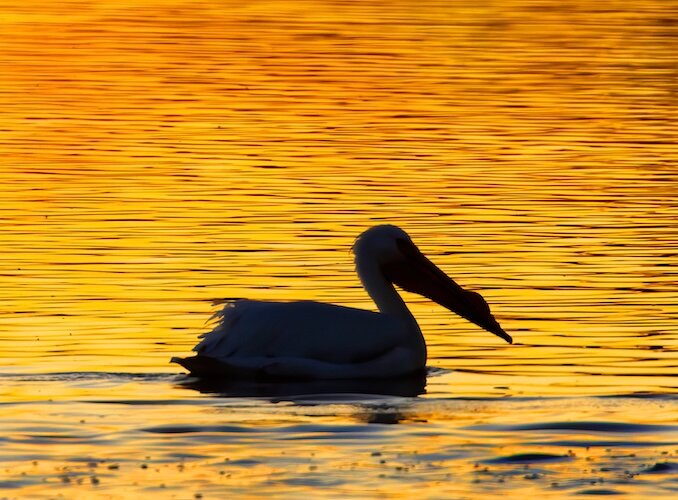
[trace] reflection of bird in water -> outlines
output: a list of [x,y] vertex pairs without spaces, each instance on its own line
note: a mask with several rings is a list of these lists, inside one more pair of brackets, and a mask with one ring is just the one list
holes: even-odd
[[[270,399],[276,401],[292,401],[296,404],[339,403],[363,403],[367,401],[380,401],[371,399],[378,394],[380,398],[393,396],[407,398],[419,396],[425,392],[427,374],[425,370],[409,375],[389,378],[355,379],[338,380],[334,379],[287,379],[281,380],[262,377],[254,378],[220,377],[198,378],[191,377],[178,381],[177,387],[196,390],[201,393],[223,397],[253,397]],[[365,417],[363,421],[372,421]]]
[[391,225],[383,225],[370,228],[360,235],[353,247],[357,272],[365,288],[380,311],[376,312],[310,301],[290,302],[272,302],[241,300],[228,303],[217,315],[221,321],[195,346],[196,356],[172,359],[195,375],[214,377],[281,377],[319,379],[370,379],[395,377],[424,371],[426,361],[426,345],[419,326],[392,284],[425,296],[481,327],[512,343],[511,338],[500,326],[492,315],[486,302],[478,293],[464,290],[423,255],[403,230]]

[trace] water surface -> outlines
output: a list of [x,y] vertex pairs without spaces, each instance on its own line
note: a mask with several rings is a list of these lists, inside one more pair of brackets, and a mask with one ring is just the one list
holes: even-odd
[[[0,410],[3,427],[0,487],[3,496],[132,497],[155,492],[179,498],[256,494],[374,497],[474,498],[493,492],[554,498],[584,495],[673,496],[676,490],[677,257],[678,211],[676,68],[678,9],[667,1],[512,0],[481,5],[468,1],[316,1],[190,2],[184,1],[1,2],[3,74],[0,78],[0,247]],[[482,293],[515,343],[511,346],[418,296],[406,297],[428,340],[429,380],[378,386],[203,386],[186,379],[168,358],[188,354],[217,300],[228,298],[323,300],[355,307],[373,307],[354,275],[350,246],[362,229],[384,221],[402,226],[432,260],[464,286]]]

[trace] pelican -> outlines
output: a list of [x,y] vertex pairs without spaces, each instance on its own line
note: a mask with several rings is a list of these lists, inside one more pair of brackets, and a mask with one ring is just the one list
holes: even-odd
[[238,300],[227,303],[215,316],[219,320],[212,330],[200,336],[201,340],[194,348],[196,356],[171,359],[195,375],[217,377],[256,377],[321,379],[379,379],[403,376],[424,372],[427,358],[426,344],[419,325],[394,287],[425,296],[471,322],[512,344],[512,339],[495,320],[487,303],[480,294],[462,288],[423,255],[405,231],[393,225],[379,225],[364,231],[353,245],[356,270],[363,286],[378,308],[377,312],[312,301],[282,302]]

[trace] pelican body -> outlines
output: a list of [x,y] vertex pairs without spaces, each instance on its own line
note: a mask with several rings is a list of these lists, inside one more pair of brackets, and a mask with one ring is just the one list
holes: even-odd
[[213,330],[202,335],[202,339],[194,348],[197,356],[171,359],[196,375],[215,377],[273,377],[319,379],[375,379],[405,376],[424,371],[427,357],[426,344],[420,328],[394,286],[425,296],[512,344],[512,339],[501,327],[490,312],[489,306],[480,294],[463,289],[423,255],[403,230],[391,225],[379,225],[362,232],[353,247],[357,273],[365,289],[377,306],[377,312],[312,301],[282,302],[239,300],[229,302],[215,315],[219,319]]

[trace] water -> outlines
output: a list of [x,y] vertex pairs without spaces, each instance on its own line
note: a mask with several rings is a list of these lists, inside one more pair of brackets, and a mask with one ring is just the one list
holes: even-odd
[[[678,7],[668,1],[509,1],[484,4],[427,0],[391,2],[269,1],[219,3],[147,0],[143,2],[1,2],[0,163],[0,380],[0,496],[121,498],[157,494],[167,497],[279,496],[475,498],[495,494],[558,498],[619,493],[638,498],[675,496],[678,486],[676,245],[678,241],[676,64]],[[403,226],[431,259],[464,286],[481,292],[516,343],[510,346],[418,296],[406,297],[429,342],[429,379],[387,384],[233,384],[216,387],[197,384],[167,362],[172,355],[187,355],[219,298],[310,299],[371,308],[354,274],[349,248],[360,230],[383,221]]]

